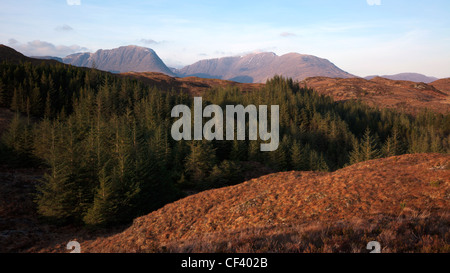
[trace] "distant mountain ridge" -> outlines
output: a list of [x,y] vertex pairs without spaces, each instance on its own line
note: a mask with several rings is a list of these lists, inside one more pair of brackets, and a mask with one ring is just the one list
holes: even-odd
[[365,79],[370,80],[377,77],[380,77],[392,80],[399,80],[417,82],[430,83],[435,81],[439,79],[435,77],[430,77],[422,74],[416,73],[398,73],[400,74],[388,75],[381,75],[383,76],[373,75],[365,77],[364,76]]
[[124,46],[117,48],[106,50],[101,49],[96,51],[95,53],[88,53],[90,52],[72,54],[62,58],[64,63],[82,67],[94,67],[101,70],[117,73],[128,72],[132,71],[137,72],[160,72],[169,75],[174,76],[174,74],[164,63],[159,57],[153,49],[131,45],[129,46]]
[[328,60],[320,58],[315,56],[296,53],[290,53],[280,56],[272,52],[263,52],[261,53],[256,53],[243,56],[227,57],[202,60],[178,70],[177,71],[178,76],[182,77],[193,76],[208,78],[215,78],[240,82],[245,83],[263,83],[268,79],[276,75],[280,75],[300,81],[308,77],[317,76],[321,76],[341,78],[351,78],[355,76],[343,71]]
[[[276,75],[281,75],[285,77],[300,81],[308,77],[321,76],[336,78],[350,78],[357,77],[344,71],[326,59],[310,55],[295,53],[290,53],[279,56],[272,52],[268,52],[254,53],[243,56],[234,56],[201,60],[192,64],[179,69],[171,68],[167,67],[164,63],[152,49],[148,48],[130,45],[108,50],[99,50],[94,53],[85,52],[72,54],[62,58],[62,62],[73,65],[83,67],[92,67],[94,66],[98,69],[116,73],[133,72],[159,72],[171,76],[185,77],[194,76],[204,78],[228,80],[244,83],[265,83],[266,80]],[[60,60],[56,57],[44,56],[35,58]]]
[[[138,72],[154,72],[163,73],[172,77],[185,77],[194,76],[203,78],[229,80],[241,83],[263,83],[277,74],[294,80],[301,81],[311,77],[346,78],[359,78],[344,71],[328,60],[310,55],[295,53],[290,53],[279,56],[272,52],[253,53],[243,56],[235,56],[201,60],[185,67],[177,69],[166,66],[153,49],[132,45],[106,50],[101,49],[93,53],[87,52],[71,54],[63,58],[51,56],[36,56],[28,57],[5,45],[0,45],[0,60],[19,61],[30,61],[34,63],[48,62],[53,63],[60,62],[81,67],[94,67],[98,69],[115,73]],[[374,75],[363,78],[369,80],[380,77],[392,80],[431,83],[439,79],[416,73],[402,73],[398,74],[378,76]]]
[[63,63],[63,59],[59,57],[49,56],[31,56],[30,58],[45,60],[53,60]]

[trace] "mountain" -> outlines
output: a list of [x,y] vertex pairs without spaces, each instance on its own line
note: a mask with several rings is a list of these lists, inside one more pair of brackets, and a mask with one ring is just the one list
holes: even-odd
[[361,78],[354,78],[342,79],[323,77],[310,77],[299,83],[302,85],[311,88],[321,94],[332,96],[337,101],[342,101],[358,99],[372,106],[383,108],[388,108],[400,110],[410,113],[416,113],[421,109],[427,108],[435,112],[446,113],[450,112],[450,92],[438,89],[446,86],[450,88],[450,84],[446,85],[443,81],[436,81],[436,88],[433,83],[429,84],[415,82],[394,80],[378,77],[368,80]]
[[375,75],[364,77],[365,79],[370,80],[376,77],[380,77],[393,80],[399,80],[417,82],[431,83],[432,82],[438,80],[438,78],[434,77],[430,77],[422,74],[416,73],[399,73],[401,74],[389,75],[385,75],[381,76]]
[[59,57],[49,56],[31,56],[31,58],[39,59],[48,60],[55,60],[59,62],[63,63],[63,59]]
[[173,73],[164,63],[159,57],[153,49],[130,45],[108,50],[101,49],[93,53],[80,53],[72,54],[63,58],[63,62],[69,64],[82,67],[92,67],[94,66],[98,69],[117,73],[134,71],[135,72],[160,72],[169,75],[174,75]]
[[196,76],[206,78],[214,78],[230,80],[245,83],[264,83],[267,79],[277,75],[281,75],[285,77],[289,77],[295,80],[302,80],[307,77],[316,76],[321,76],[347,78],[354,77],[354,76],[340,69],[328,60],[309,55],[295,53],[291,53],[280,56],[270,52],[264,52],[245,55],[246,56],[227,57],[212,59],[202,60],[187,66],[177,71],[178,76],[182,77],[191,76]]
[[[240,252],[365,252],[368,241],[379,241],[384,252],[431,252],[448,250],[448,226],[450,222],[449,208],[450,176],[450,154],[415,154],[397,156],[358,163],[331,173],[325,172],[300,172],[294,171],[271,174],[250,180],[241,184],[202,192],[169,204],[158,210],[134,220],[132,225],[124,231],[114,235],[93,240],[79,241],[83,248],[83,252]],[[65,247],[68,242],[64,241],[59,245],[39,250],[45,252],[67,252]]]

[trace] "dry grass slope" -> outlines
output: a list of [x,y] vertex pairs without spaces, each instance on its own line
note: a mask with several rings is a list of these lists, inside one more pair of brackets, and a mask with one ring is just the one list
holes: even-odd
[[[450,79],[442,79],[429,84],[406,81],[398,81],[386,79],[378,77],[368,80],[361,78],[340,78],[318,77],[311,77],[300,82],[300,86],[306,86],[312,88],[320,94],[331,96],[336,101],[356,100],[359,99],[369,105],[374,107],[395,109],[414,114],[425,108],[436,112],[445,114],[450,112]],[[192,95],[201,96],[212,88],[231,86],[235,87],[245,92],[257,91],[265,85],[261,83],[241,83],[225,80],[190,77],[181,78],[171,77],[161,73],[153,72],[129,72],[119,74],[123,77],[135,78],[149,85],[164,90],[172,90],[184,92]]]
[[359,163],[332,173],[306,172],[286,172],[267,175],[238,185],[199,193],[170,204],[148,215],[136,219],[128,229],[116,235],[82,243],[84,252],[365,252],[366,243],[374,239],[381,243],[383,252],[450,252],[450,205],[450,155],[434,154],[417,154],[392,157]]
[[368,80],[361,78],[355,78],[345,79],[321,77],[312,77],[304,80],[300,84],[315,89],[318,93],[331,96],[337,101],[359,99],[371,106],[382,108],[389,108],[404,111],[410,113],[416,113],[421,109],[427,108],[430,110],[444,114],[450,112],[450,97],[448,81],[443,80],[439,80],[429,84],[406,81],[391,80],[378,77]]

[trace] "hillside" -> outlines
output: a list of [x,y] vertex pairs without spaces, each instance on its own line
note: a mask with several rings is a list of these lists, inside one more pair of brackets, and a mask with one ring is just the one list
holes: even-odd
[[256,90],[265,85],[261,84],[248,84],[225,80],[213,79],[194,77],[186,77],[184,78],[172,77],[162,73],[150,72],[127,72],[119,74],[120,76],[137,79],[144,83],[162,90],[172,90],[186,92],[192,95],[200,95],[212,88],[223,87],[236,87],[245,92]]
[[226,57],[214,59],[202,60],[178,70],[177,73],[180,77],[195,76],[206,78],[215,78],[229,80],[246,83],[264,83],[268,79],[276,75],[280,75],[297,80],[302,80],[307,77],[316,76],[336,77],[347,78],[354,76],[340,69],[328,60],[309,55],[295,53],[291,53],[280,56],[270,52],[265,52],[261,53],[249,54],[244,56]]
[[370,80],[377,77],[380,77],[392,80],[410,81],[415,82],[431,83],[432,82],[438,80],[438,78],[434,77],[430,77],[422,74],[416,73],[398,73],[400,74],[390,75],[386,75],[378,76],[380,75],[375,75],[364,77],[365,79]]
[[174,75],[172,72],[152,49],[130,45],[108,50],[101,49],[93,53],[78,53],[67,56],[63,58],[63,62],[69,64],[81,67],[92,67],[93,65],[100,70],[108,71],[116,73],[133,71],[138,72],[158,72],[170,75]]
[[[158,251],[193,252],[266,252],[274,251],[285,252],[306,252],[310,251],[331,252],[363,252],[368,241],[376,240],[381,243],[383,252],[428,251],[450,251],[449,237],[450,175],[450,156],[439,154],[417,154],[398,156],[359,163],[331,173],[321,172],[287,172],[271,174],[234,186],[202,192],[167,205],[157,211],[136,219],[128,229],[116,235],[91,241],[80,242],[84,252],[149,252]],[[63,245],[40,251],[63,251]]]
[[30,62],[33,64],[39,64],[43,63],[50,64],[58,64],[59,62],[55,60],[44,59],[32,58],[28,57],[17,51],[12,48],[6,46],[2,44],[0,44],[0,62],[4,61],[8,61],[8,62],[17,64],[21,62]]
[[450,97],[448,91],[438,89],[449,85],[439,84],[442,80],[429,84],[406,81],[396,81],[378,77],[368,80],[361,78],[338,79],[325,77],[312,77],[304,80],[299,84],[313,89],[322,94],[331,96],[338,101],[343,101],[353,99],[360,99],[370,105],[382,108],[390,108],[414,113],[421,109],[427,108],[434,111],[442,113],[446,113],[450,111]]
[[[378,77],[370,80],[359,78],[350,78],[346,79],[323,77],[310,77],[300,82],[301,86],[306,86],[312,88],[319,93],[330,96],[337,101],[344,101],[354,99],[359,99],[368,104],[375,107],[402,110],[411,113],[416,113],[422,109],[427,108],[430,110],[441,113],[448,113],[450,110],[450,79],[442,79],[428,84],[405,81],[396,81]],[[146,84],[165,90],[172,90],[186,92],[192,95],[201,95],[213,88],[231,86],[236,87],[245,92],[257,91],[264,87],[264,83],[242,83],[226,80],[195,77],[186,77],[182,78],[169,76],[161,73],[147,72],[129,72],[118,74],[122,76],[137,79]]]
[[[446,214],[440,212],[442,202],[447,202],[448,156],[424,153],[450,153],[448,118],[432,113],[416,116],[403,115],[394,111],[381,112],[356,102],[338,103],[289,79],[274,76],[256,92],[240,92],[241,87],[249,84],[236,84],[234,88],[214,88],[214,84],[227,85],[228,81],[191,78],[188,82],[156,73],[130,73],[121,75],[68,65],[31,65],[19,62],[18,64],[5,63],[0,66],[5,111],[0,113],[0,125],[3,129],[0,148],[0,237],[0,252],[31,252],[64,251],[68,241],[75,239],[81,242],[85,251],[236,251],[359,251],[369,238],[382,240],[386,251],[446,251],[448,223]],[[261,152],[256,142],[221,141],[201,142],[175,141],[170,138],[172,123],[171,110],[176,105],[195,106],[192,97],[158,88],[158,83],[176,89],[184,84],[189,88],[211,84],[213,90],[203,93],[204,101],[209,104],[241,104],[280,105],[280,126],[282,137],[278,149],[271,153]],[[351,162],[359,162],[382,156],[398,155],[409,152],[417,155],[371,161],[342,169]],[[378,188],[383,200],[389,199],[373,212],[374,199],[365,195]],[[436,173],[410,166],[436,159],[446,162],[434,163]],[[418,179],[426,179],[419,192],[412,185],[399,193],[397,187]],[[114,232],[142,215],[130,229],[137,231]],[[103,239],[108,233],[114,236],[111,240],[119,244],[117,248]],[[88,227],[108,227],[96,236]],[[385,86],[393,83],[385,79],[373,79]],[[404,216],[399,224],[395,203]],[[383,184],[397,179],[399,185]],[[432,201],[422,204],[430,193]],[[125,238],[130,238],[137,243],[125,243]],[[340,170],[333,173],[310,172]],[[300,170],[305,172],[283,172],[287,170]],[[17,119],[13,112],[23,113]],[[354,166],[370,166],[360,170]],[[145,77],[139,81],[132,79],[140,76]],[[424,85],[416,83],[418,90]],[[377,186],[369,187],[374,180]],[[270,172],[274,175],[261,177]]]
[[431,83],[431,85],[443,92],[447,93],[450,97],[450,78],[446,78],[444,79],[440,79]]

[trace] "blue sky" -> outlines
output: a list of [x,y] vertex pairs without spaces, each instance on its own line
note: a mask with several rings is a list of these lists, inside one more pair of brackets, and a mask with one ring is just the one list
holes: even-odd
[[450,77],[450,0],[417,1],[395,0],[354,0],[342,1],[330,0],[290,1],[242,0],[238,1],[160,0],[141,1],[91,0],[0,0],[0,43],[10,46],[27,55],[42,55],[65,56],[71,53],[85,51],[94,51],[101,48],[108,49],[124,45],[138,45],[153,48],[168,66],[180,67],[202,59],[244,54],[261,51],[270,51],[280,55],[291,52],[315,55],[329,60],[348,72],[360,76],[375,74],[392,74],[404,72],[415,72],[438,77]]

